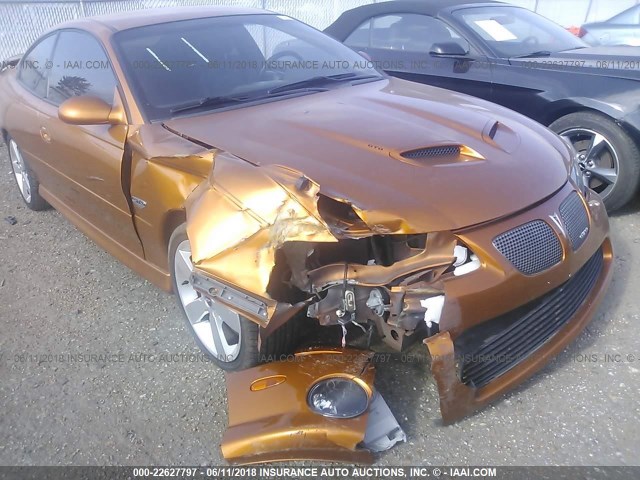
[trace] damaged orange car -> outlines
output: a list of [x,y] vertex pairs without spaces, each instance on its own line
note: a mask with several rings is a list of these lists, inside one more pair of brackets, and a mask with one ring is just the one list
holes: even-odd
[[[284,458],[354,458],[352,454],[385,449],[405,436],[374,387],[371,354],[347,348],[362,330],[375,334],[396,352],[422,341],[429,353],[445,422],[453,421],[482,406],[537,371],[584,328],[605,293],[613,264],[606,211],[599,196],[585,187],[573,147],[533,120],[477,98],[383,76],[363,57],[317,31],[286,16],[251,9],[183,8],[149,11],[73,21],[42,35],[24,55],[6,64],[0,78],[0,124],[20,193],[29,207],[36,210],[52,205],[115,257],[167,292],[175,292],[197,344],[228,374],[229,424],[222,450],[231,461],[257,461]],[[306,316],[325,326],[339,326],[343,336],[324,349],[299,351],[287,361],[260,363],[296,348],[296,331]]]

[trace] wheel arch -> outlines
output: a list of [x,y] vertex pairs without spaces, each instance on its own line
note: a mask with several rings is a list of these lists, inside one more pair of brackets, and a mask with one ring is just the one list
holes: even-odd
[[575,113],[593,113],[603,115],[618,123],[619,121],[619,115],[616,115],[616,110],[607,105],[605,108],[599,108],[599,105],[580,103],[570,99],[566,99],[551,104],[548,111],[543,120],[543,122],[546,126],[550,126],[554,122],[567,115]]
[[594,100],[590,100],[586,103],[579,102],[574,99],[568,99],[555,102],[549,106],[549,110],[542,122],[545,126],[550,127],[551,124],[565,116],[576,113],[591,113],[603,116],[614,122],[629,135],[640,149],[640,132],[624,121],[624,113],[617,110],[607,104]]
[[164,217],[162,227],[162,232],[163,246],[164,250],[168,252],[169,247],[170,239],[174,231],[181,225],[186,222],[186,211],[183,209],[176,210],[172,210],[168,211]]
[[559,131],[574,127],[591,129],[603,135],[614,148],[618,168],[623,169],[621,175],[616,174],[615,183],[607,182],[606,191],[595,190],[604,197],[603,198],[609,212],[615,211],[628,203],[636,193],[640,185],[640,132],[631,123],[627,122],[623,111],[616,109],[615,114],[610,114],[611,105],[605,109],[593,108],[593,106],[584,106],[566,105],[562,108],[557,108],[549,113],[549,128],[556,124],[554,129]]

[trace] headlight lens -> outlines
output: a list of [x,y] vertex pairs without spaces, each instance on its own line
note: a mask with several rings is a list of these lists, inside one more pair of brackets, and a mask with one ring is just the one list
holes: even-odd
[[588,188],[588,183],[585,178],[584,174],[579,165],[578,160],[578,153],[573,145],[569,140],[562,136],[561,138],[567,147],[569,151],[570,159],[570,177],[583,195],[586,195]]
[[340,418],[351,418],[359,416],[367,410],[369,403],[369,396],[363,387],[356,382],[346,378],[334,377],[328,379],[322,380],[313,385],[310,390],[307,399],[308,404],[311,410],[325,417]]

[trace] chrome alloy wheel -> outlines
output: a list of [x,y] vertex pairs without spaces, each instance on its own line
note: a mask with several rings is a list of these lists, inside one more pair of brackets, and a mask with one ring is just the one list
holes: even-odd
[[198,338],[207,351],[220,362],[225,363],[233,362],[239,356],[241,345],[241,319],[239,315],[225,306],[210,299],[205,299],[191,286],[190,279],[193,268],[191,257],[191,250],[189,241],[185,240],[178,245],[174,258],[175,278],[179,298],[189,322]]
[[573,128],[560,133],[561,136],[569,140],[573,145],[578,153],[578,165],[584,175],[586,184],[603,197],[608,196],[615,186],[618,179],[619,157],[615,148],[609,140],[599,132],[585,128]]
[[12,166],[15,179],[25,202],[30,203],[32,198],[29,174],[29,172],[25,164],[20,151],[15,141],[11,138],[9,147]]

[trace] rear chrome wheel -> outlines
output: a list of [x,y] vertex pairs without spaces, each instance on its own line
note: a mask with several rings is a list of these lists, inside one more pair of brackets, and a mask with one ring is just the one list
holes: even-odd
[[231,363],[238,358],[243,340],[240,315],[212,300],[203,298],[191,285],[190,279],[193,268],[191,257],[191,248],[188,240],[184,240],[177,247],[174,258],[175,279],[178,296],[188,321],[194,333],[204,347],[207,354],[221,363]]
[[29,173],[25,165],[20,151],[15,141],[12,138],[9,142],[10,157],[14,176],[19,189],[25,202],[29,203],[32,199]]
[[9,137],[7,141],[12,172],[21,195],[27,206],[31,209],[37,211],[47,208],[48,204],[39,194],[39,184],[33,172],[29,167],[23,155],[21,150],[14,139]]

